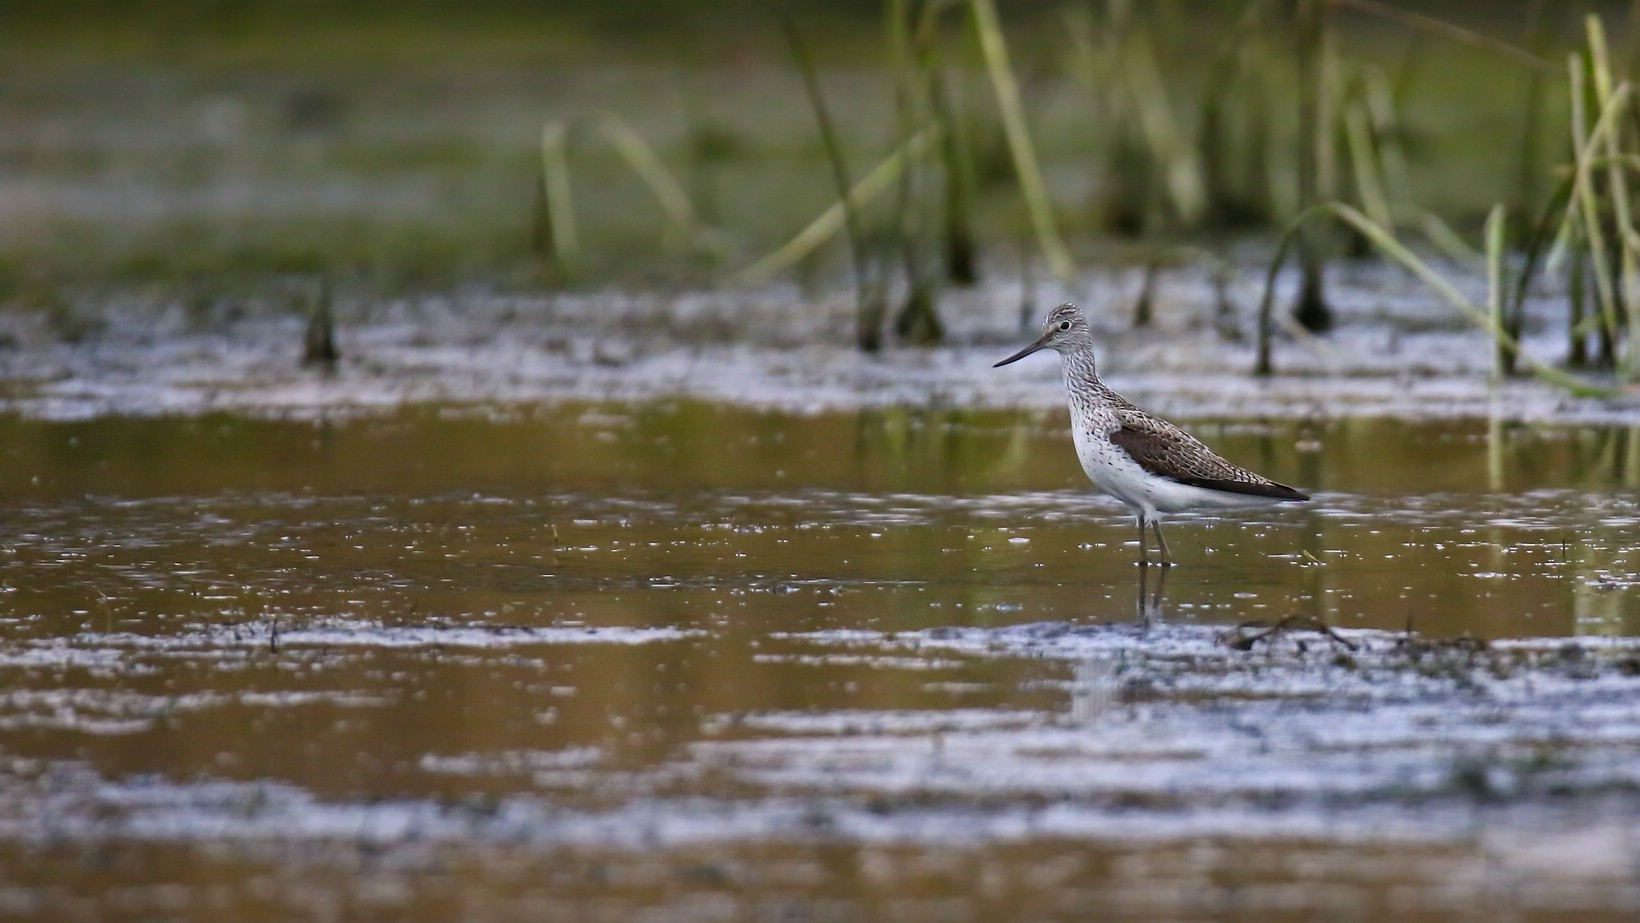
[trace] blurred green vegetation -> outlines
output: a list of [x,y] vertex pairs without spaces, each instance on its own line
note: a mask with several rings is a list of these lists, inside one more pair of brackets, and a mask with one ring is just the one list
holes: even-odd
[[[238,285],[272,274],[317,274],[388,290],[479,284],[511,286],[716,284],[776,247],[834,201],[836,192],[796,70],[767,4],[744,0],[720,3],[485,0],[477,3],[181,0],[13,0],[0,33],[0,216],[0,297],[27,303],[64,284]],[[1292,2],[1031,2],[999,5],[1010,57],[1058,223],[1081,264],[1110,259],[1121,239],[1165,242],[1249,232],[1273,236],[1297,210],[1293,182],[1298,97],[1291,45]],[[1536,133],[1522,119],[1534,72],[1501,54],[1342,7],[1332,9],[1340,83],[1382,86],[1394,108],[1384,125],[1406,167],[1392,196],[1471,235],[1493,202],[1528,209],[1545,198],[1566,155],[1564,78],[1542,98]],[[878,1],[788,5],[813,52],[856,179],[895,149],[901,126]],[[975,178],[972,222],[981,252],[1012,262],[1033,236],[965,3],[939,13],[940,65]],[[1418,3],[1416,11],[1536,52],[1557,66],[1579,39],[1583,12],[1609,15],[1613,34],[1627,36],[1625,5],[1520,3]],[[705,228],[702,240],[679,239],[646,181],[589,125],[603,113],[617,113],[674,178]],[[543,251],[541,130],[562,124],[580,255],[572,267]],[[1201,216],[1176,206],[1181,170],[1196,170],[1223,193]],[[791,270],[800,281],[836,284],[845,252],[837,240]],[[1331,181],[1338,197],[1351,198],[1355,177],[1341,152]],[[1155,80],[1130,83],[1148,66]]]

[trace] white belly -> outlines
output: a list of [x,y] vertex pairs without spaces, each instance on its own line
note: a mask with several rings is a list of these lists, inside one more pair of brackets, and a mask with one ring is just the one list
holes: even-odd
[[1073,425],[1073,438],[1083,470],[1096,487],[1126,504],[1137,513],[1142,512],[1148,518],[1159,512],[1177,512],[1199,509],[1225,509],[1267,505],[1277,502],[1273,498],[1195,487],[1151,474],[1105,439],[1096,438]]

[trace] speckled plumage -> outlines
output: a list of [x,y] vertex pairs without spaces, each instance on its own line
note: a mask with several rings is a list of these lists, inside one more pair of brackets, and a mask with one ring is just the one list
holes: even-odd
[[1104,384],[1096,372],[1092,333],[1079,307],[1066,303],[1049,312],[1038,341],[996,365],[1008,364],[1041,349],[1052,348],[1060,353],[1071,413],[1073,437],[1083,469],[1095,486],[1123,501],[1134,511],[1140,529],[1140,563],[1147,562],[1145,525],[1153,525],[1164,565],[1173,563],[1161,530],[1160,513],[1205,508],[1226,508],[1310,499],[1307,495],[1222,459],[1190,434],[1141,410]]

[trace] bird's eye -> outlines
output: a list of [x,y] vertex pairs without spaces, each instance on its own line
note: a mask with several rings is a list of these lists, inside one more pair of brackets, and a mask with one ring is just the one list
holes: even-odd
[[1071,326],[1071,322],[1067,320],[1065,321],[1061,321],[1057,328],[1061,331],[1068,331]]

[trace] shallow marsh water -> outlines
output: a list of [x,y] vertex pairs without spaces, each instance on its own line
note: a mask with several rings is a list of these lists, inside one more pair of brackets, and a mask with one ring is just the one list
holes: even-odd
[[[681,401],[413,408],[327,421],[211,416],[0,421],[6,538],[0,570],[0,908],[33,918],[752,919],[1071,919],[1384,918],[1624,919],[1640,908],[1640,648],[1640,433],[1634,429],[1355,419],[1192,421],[1192,428],[1229,456],[1317,494],[1310,506],[1172,521],[1175,571],[1139,570],[1126,512],[1086,490],[1060,412],[887,410],[801,415]],[[1236,649],[1223,634],[1238,622],[1312,615],[1346,631],[1342,641],[1298,630]]]
[[[578,31],[499,24],[465,8],[449,23],[390,32],[386,47],[302,8],[295,42],[218,16],[220,35],[165,28],[157,45],[119,16],[7,29],[0,84],[0,414],[0,483],[0,918],[511,920],[1633,919],[1640,910],[1637,516],[1640,392],[1582,401],[1529,381],[1487,386],[1487,338],[1402,274],[1368,262],[1335,267],[1337,331],[1276,343],[1277,379],[1250,380],[1252,315],[1269,252],[1234,253],[1227,317],[1204,267],[1167,269],[1150,328],[1130,322],[1150,248],[1061,287],[1015,259],[1024,221],[1007,186],[975,203],[990,246],[984,286],[941,295],[949,346],[865,357],[850,348],[854,309],[824,259],[766,288],[718,284],[829,204],[796,74],[756,67],[766,23],[677,70],[675,29],[639,61],[588,50],[584,67],[543,67]],[[1185,419],[1231,457],[1316,492],[1311,506],[1170,526],[1183,567],[1140,584],[1126,515],[1089,494],[1072,457],[1051,361],[991,373],[1046,305],[1065,298],[1090,306],[1112,383],[1150,409]],[[543,291],[529,238],[543,122],[616,111],[662,152],[699,128],[726,147],[689,178],[726,261],[654,242],[656,213],[644,184],[602,146],[572,163],[588,274],[622,290]],[[1032,128],[1063,205],[1081,210],[1090,144],[1115,136],[1087,120],[1081,83],[1036,73],[1033,109],[1074,107]],[[1489,206],[1516,150],[1460,135],[1463,158],[1420,157],[1413,201],[1442,214]],[[1507,94],[1462,92],[1466,51],[1450,46],[1429,81],[1442,122],[1516,120]],[[829,73],[843,133],[875,146],[891,100],[873,75]],[[318,276],[333,279],[342,363],[327,376],[295,363]],[[1531,356],[1564,360],[1565,297],[1533,291],[1523,339]],[[1239,621],[1317,616],[1344,633],[1224,634]],[[1486,289],[1474,266],[1459,280],[1480,304]]]

